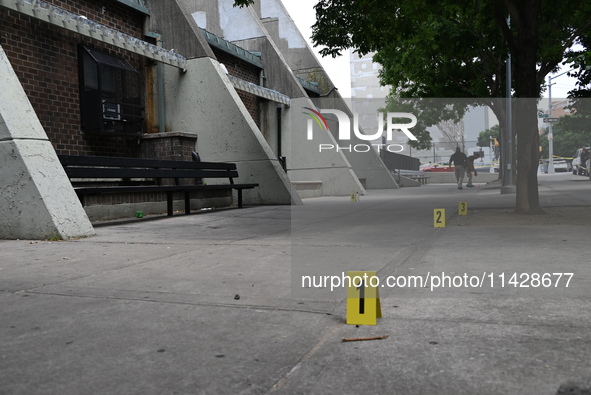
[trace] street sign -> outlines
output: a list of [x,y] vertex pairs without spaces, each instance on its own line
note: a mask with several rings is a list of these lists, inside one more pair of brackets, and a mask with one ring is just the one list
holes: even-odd
[[558,121],[558,118],[544,118],[543,121],[545,123],[554,123]]
[[538,116],[538,118],[548,118],[549,115],[546,113],[539,113]]

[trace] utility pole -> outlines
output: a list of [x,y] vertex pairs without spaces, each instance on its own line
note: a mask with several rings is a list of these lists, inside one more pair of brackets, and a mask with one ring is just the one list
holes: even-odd
[[505,175],[506,177],[506,185],[511,186],[514,184],[513,179],[513,143],[512,100],[512,84],[511,61],[511,54],[509,54],[507,62],[506,71],[507,76],[506,93],[506,142],[507,142],[505,151],[506,157],[507,170]]
[[[549,154],[548,174],[553,174],[555,173],[553,157],[553,123],[549,122],[548,132]],[[567,73],[569,71],[566,71],[553,77],[548,75],[548,98],[549,102],[548,109],[548,117],[552,119],[552,112],[553,108],[551,92],[552,80]]]
[[[512,101],[511,97],[512,87],[511,62],[511,55],[509,52],[506,64],[506,124],[504,137],[502,144],[504,162],[503,183],[501,190],[501,194],[506,194],[515,193],[513,177],[513,143],[512,120]],[[507,17],[507,24],[510,28],[510,17]]]

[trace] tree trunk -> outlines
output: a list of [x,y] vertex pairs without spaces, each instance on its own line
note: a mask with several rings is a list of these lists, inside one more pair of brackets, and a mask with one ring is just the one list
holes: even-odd
[[516,100],[513,109],[513,117],[515,121],[517,152],[516,203],[516,212],[523,213],[538,213],[542,211],[539,202],[537,178],[539,138],[537,124],[537,100],[539,96],[539,83],[537,79],[537,68],[539,33],[539,18],[541,6],[541,0],[525,0],[521,2],[512,1],[513,9],[511,22],[512,30],[516,32],[516,47],[512,55],[514,71],[515,91]]
[[539,136],[537,128],[537,99],[515,99],[514,114],[516,115],[515,124],[517,131],[517,168],[516,191],[516,204],[515,211],[521,213],[540,213],[541,209],[539,201],[537,174],[539,163]]

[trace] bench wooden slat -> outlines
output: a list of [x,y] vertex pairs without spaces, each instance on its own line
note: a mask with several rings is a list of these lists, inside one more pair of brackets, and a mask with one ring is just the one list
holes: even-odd
[[236,170],[236,163],[214,162],[201,162],[183,161],[139,158],[105,157],[106,156],[84,156],[58,155],[60,161],[63,167],[76,166],[93,166],[123,168],[125,167],[148,168],[172,168],[195,169],[213,169]]
[[123,186],[102,186],[80,187],[74,187],[74,190],[78,193],[89,195],[92,194],[111,193],[140,192],[169,192],[184,191],[207,190],[240,189],[249,189],[258,187],[258,184],[235,184],[231,185],[223,184],[215,184],[213,185],[185,185],[181,186],[171,185],[170,186],[166,185],[162,186],[156,185],[145,185]]
[[64,169],[69,178],[161,178],[233,178],[238,177],[238,171],[222,170],[196,170],[174,169],[151,169],[129,168],[119,168],[85,167],[68,167]]

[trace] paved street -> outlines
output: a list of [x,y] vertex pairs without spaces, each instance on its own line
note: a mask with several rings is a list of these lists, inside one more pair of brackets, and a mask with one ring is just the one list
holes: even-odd
[[[591,213],[591,184],[586,177],[558,174],[540,176],[540,199],[548,214],[535,219],[510,217],[516,195],[501,195],[498,189],[477,188],[458,190],[451,184],[436,184],[390,191],[371,191],[354,203],[347,197],[306,198],[304,206],[269,206],[204,212],[200,214],[106,224],[96,228],[97,237],[67,241],[0,240],[0,393],[5,394],[386,394],[555,394],[562,383],[591,377],[589,357],[591,350],[591,270],[588,253]],[[478,286],[450,284],[431,290],[432,282],[419,287],[380,286],[382,316],[376,326],[346,325],[346,289],[302,287],[302,275],[339,275],[350,270],[373,270],[383,282],[389,277],[473,278],[487,279]],[[433,228],[433,209],[446,209],[447,227]],[[533,282],[534,274],[552,274],[544,287]],[[343,338],[386,336],[383,340],[343,342]],[[468,202],[468,218],[456,215],[459,201]],[[558,279],[557,273],[573,273],[567,288],[567,274]]]

